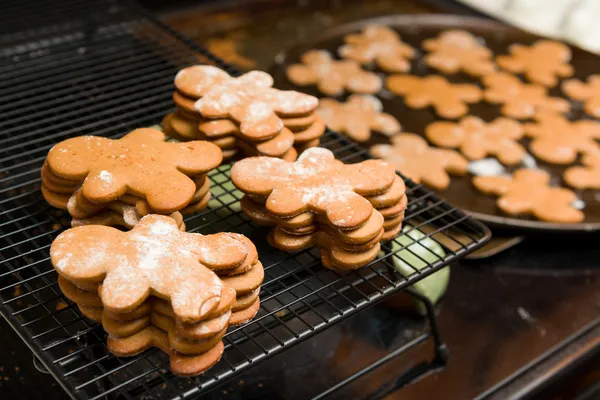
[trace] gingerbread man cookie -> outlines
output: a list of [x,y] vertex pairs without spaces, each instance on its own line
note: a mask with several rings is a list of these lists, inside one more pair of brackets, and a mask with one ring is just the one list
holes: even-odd
[[385,26],[379,25],[367,25],[361,33],[357,33],[349,34],[344,37],[345,44],[338,49],[338,54],[343,58],[356,61],[363,65],[374,62],[382,70],[388,72],[408,72],[410,69],[410,60],[414,57],[415,53],[414,49],[409,45],[403,42],[395,31]]
[[579,223],[585,218],[580,210],[574,208],[572,204],[577,198],[573,192],[564,188],[549,186],[550,180],[550,175],[544,171],[537,169],[518,169],[512,177],[502,176],[478,176],[473,178],[473,183],[476,188],[484,193],[500,196],[497,202],[498,207],[504,212],[511,215],[532,215],[543,221],[565,223]]
[[523,135],[523,129],[521,124],[514,120],[501,117],[489,123],[477,117],[467,115],[457,123],[443,121],[433,122],[426,127],[426,135],[428,140],[437,146],[451,148],[457,148],[468,158],[472,160],[479,160],[489,155],[497,157],[503,164],[510,165],[518,164],[525,154],[524,148],[517,142]]
[[575,100],[582,101],[584,104],[584,109],[587,114],[600,119],[600,75],[590,75],[587,79],[586,83],[576,79],[571,79],[563,82],[562,87],[563,92],[569,97]]
[[316,147],[307,150],[293,163],[274,158],[258,157],[248,158],[234,164],[231,170],[231,180],[243,193],[266,198],[265,208],[273,215],[281,217],[293,217],[310,210],[326,216],[331,225],[337,229],[353,229],[367,221],[373,212],[373,205],[364,197],[384,193],[394,183],[396,175],[393,166],[380,160],[369,160],[354,164],[346,164],[336,159],[331,151]]
[[470,84],[454,84],[449,82],[443,77],[436,75],[430,75],[425,77],[421,77],[410,75],[391,75],[387,80],[387,88],[393,93],[404,96],[404,101],[406,105],[412,108],[420,109],[430,106],[434,108],[437,114],[445,118],[454,119],[468,113],[468,103],[475,103],[481,101],[481,91],[477,86]]
[[469,32],[462,30],[449,30],[441,33],[437,38],[423,40],[422,47],[430,53],[425,56],[425,63],[429,66],[447,74],[454,74],[462,71],[469,75],[476,76],[482,76],[492,73],[497,69],[491,58],[493,53],[487,48],[479,43],[477,39]]
[[547,89],[542,86],[534,84],[526,84],[522,82],[515,76],[504,72],[498,72],[483,77],[482,79],[487,88],[484,92],[484,96],[485,100],[491,103],[497,103],[502,104],[502,113],[507,116],[518,119],[525,119],[533,117],[537,112],[544,111],[550,111],[559,114],[563,114],[569,111],[570,107],[569,102],[561,98],[548,96]]
[[330,53],[324,50],[310,50],[302,55],[301,60],[301,64],[296,64],[290,65],[287,69],[287,76],[290,81],[299,86],[317,85],[317,89],[324,94],[330,96],[337,96],[343,94],[345,90],[355,93],[372,94],[379,92],[382,87],[382,81],[380,77],[374,73],[362,70],[359,63],[353,60],[334,60]]
[[321,99],[317,112],[329,128],[337,132],[345,134],[357,142],[366,142],[371,136],[371,132],[376,131],[388,136],[395,135],[400,131],[401,127],[396,118],[389,114],[382,112],[383,107],[380,101],[375,97],[368,95],[351,95],[344,104],[333,99]]
[[114,228],[92,225],[73,228],[64,232],[55,239],[50,250],[51,262],[58,273],[72,283],[82,282],[89,286],[93,283],[100,284],[99,294],[104,308],[119,313],[129,312],[141,304],[151,295],[169,300],[178,319],[190,322],[199,321],[219,304],[223,283],[212,270],[226,270],[242,265],[249,254],[248,246],[235,235],[224,233],[204,236],[180,231],[174,219],[164,216],[150,215],[145,217],[129,232],[123,232]]
[[595,152],[593,153],[584,154],[581,160],[582,166],[574,166],[567,169],[563,174],[563,178],[568,185],[577,189],[589,189],[600,190],[600,153]]
[[533,139],[528,147],[535,156],[547,162],[554,164],[569,164],[575,162],[579,153],[594,153],[600,151],[600,147],[594,139],[600,139],[600,123],[589,120],[582,120],[571,122],[561,115],[557,115],[553,113],[546,112],[540,113],[536,116],[537,123],[528,123],[524,125],[525,135]]
[[521,44],[512,44],[509,49],[510,55],[500,55],[496,57],[497,64],[502,68],[513,73],[523,73],[528,80],[548,87],[552,87],[556,86],[559,77],[568,77],[573,75],[573,68],[569,63],[571,59],[571,50],[567,45],[555,41],[547,40],[539,40],[530,46],[526,46]]
[[370,153],[375,157],[383,159],[391,163],[399,172],[417,183],[423,182],[427,186],[440,190],[446,189],[450,183],[450,178],[448,174],[461,175],[467,174],[468,161],[454,150],[440,149],[429,147],[425,139],[415,134],[405,133],[391,138],[392,145],[382,144],[371,146]]
[[273,83],[272,77],[268,74],[260,71],[252,71],[235,78],[230,76],[225,72],[217,68],[209,66],[194,66],[194,92],[201,95],[194,105],[195,109],[205,117],[210,119],[225,118],[231,118],[240,123],[239,131],[249,140],[263,140],[275,137],[284,127],[281,117],[305,115],[314,111],[318,104],[318,99],[313,96],[294,91],[281,91],[271,87]]
[[155,211],[165,215],[183,208],[189,203],[197,190],[195,182],[190,177],[204,174],[219,165],[222,160],[221,150],[211,143],[200,141],[181,143],[165,142],[165,135],[158,130],[147,128],[140,128],[117,140],[91,136],[76,137],[59,143],[50,150],[47,158],[48,166],[58,177],[82,183],[83,196],[95,203],[108,203],[128,193],[144,198]]

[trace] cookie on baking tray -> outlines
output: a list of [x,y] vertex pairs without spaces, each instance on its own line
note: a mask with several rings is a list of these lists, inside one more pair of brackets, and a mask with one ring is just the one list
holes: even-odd
[[514,165],[519,163],[526,153],[524,148],[517,142],[523,135],[523,128],[520,122],[508,118],[500,117],[488,123],[477,117],[467,116],[456,123],[447,121],[437,121],[428,125],[425,130],[426,136],[429,141],[438,147],[459,149],[469,160],[480,160],[489,155],[494,156],[502,163],[508,165]]
[[214,365],[219,359],[223,351],[222,338],[229,325],[241,324],[253,318],[259,310],[260,300],[258,295],[264,274],[253,243],[242,235],[231,233],[204,235],[181,232],[173,219],[158,215],[145,216],[130,232],[123,232],[110,227],[94,225],[69,229],[58,236],[52,244],[50,254],[52,264],[59,275],[59,285],[65,296],[77,304],[84,315],[101,323],[109,335],[107,345],[110,351],[117,356],[132,356],[150,347],[157,347],[170,355],[172,372],[179,375],[197,375]]
[[391,166],[379,160],[370,160],[355,164],[347,164],[335,159],[331,151],[321,148],[312,148],[307,150],[294,162],[264,157],[251,157],[238,162],[231,169],[231,180],[245,195],[241,203],[243,212],[256,223],[275,227],[269,236],[269,242],[275,247],[292,252],[315,246],[321,248],[321,255],[325,265],[337,269],[356,269],[368,264],[376,257],[382,240],[391,240],[399,233],[407,203],[404,183]]
[[299,86],[304,86],[315,85],[320,92],[328,96],[337,96],[341,95],[346,91],[353,93],[368,94],[374,94],[380,91],[382,87],[382,80],[377,74],[361,69],[360,63],[356,61],[348,59],[342,60],[335,60],[331,54],[324,50],[311,50],[304,53],[301,57],[301,63],[288,66],[286,70],[286,75],[291,82]]
[[386,72],[408,72],[410,69],[410,59],[414,58],[415,54],[415,50],[409,45],[403,42],[398,34],[393,30],[385,26],[373,24],[375,25],[368,25],[359,33],[352,33],[344,36],[344,40],[345,44],[339,47],[338,53],[342,58],[356,61],[363,65],[374,63],[382,70]]
[[434,108],[435,112],[442,117],[452,119],[460,117],[468,113],[468,104],[479,102],[483,96],[480,88],[472,84],[459,84],[451,83],[443,77],[438,75],[430,75],[423,77],[411,75],[391,75],[387,78],[386,86],[392,93],[403,96],[404,103],[411,108],[420,109],[425,108],[430,106]]
[[430,147],[425,139],[415,134],[403,133],[390,139],[392,144],[378,144],[371,147],[370,152],[373,156],[385,160],[395,167],[402,174],[417,183],[422,183],[429,187],[439,190],[444,190],[450,185],[450,174],[461,176],[467,174],[468,163],[467,159],[454,150]]
[[317,111],[320,116],[328,127],[334,131],[344,134],[358,142],[364,142],[370,139],[372,131],[378,132],[390,137],[400,132],[401,127],[396,118],[389,114],[383,112],[383,107],[380,101],[376,97],[368,95],[351,95],[344,104],[333,99],[321,99]]
[[525,168],[516,170],[512,176],[477,176],[473,178],[473,186],[483,193],[498,196],[497,204],[498,208],[509,215],[524,216],[530,215],[542,221],[564,223],[577,223],[583,221],[584,217],[583,212],[575,208],[573,204],[577,197],[572,191],[564,188],[550,186],[550,174],[542,170]]
[[[229,159],[241,151],[247,156],[262,155],[290,159],[296,156],[298,148],[306,148],[318,145],[318,140],[325,130],[325,125],[314,113],[318,103],[315,97],[294,91],[285,91],[272,88],[273,80],[269,74],[261,71],[251,71],[238,77],[233,77],[217,67],[204,65],[197,65],[181,69],[175,77],[176,92],[172,96],[178,111],[166,116],[163,121],[163,127],[169,136],[184,141],[198,139],[210,141],[220,147]],[[291,150],[296,145],[296,151]]]
[[570,186],[577,189],[589,189],[600,190],[600,152],[591,152],[584,154],[581,158],[581,166],[574,166],[567,168],[563,174],[564,181]]
[[531,82],[543,85],[547,87],[552,87],[556,86],[560,77],[569,77],[573,75],[574,69],[569,63],[571,59],[571,51],[568,45],[555,41],[547,40],[538,40],[530,46],[519,44],[512,44],[509,49],[509,55],[500,55],[496,57],[496,63],[504,70],[514,73],[521,73]]
[[532,139],[529,145],[530,152],[540,159],[552,164],[570,164],[576,161],[579,154],[590,154],[600,152],[600,145],[596,142],[600,137],[600,122],[589,120],[569,121],[564,116],[550,112],[540,112],[535,117],[536,123],[527,123],[523,125],[526,136]]
[[566,114],[570,109],[570,105],[568,101],[561,98],[549,96],[547,89],[543,86],[536,84],[529,84],[523,83],[520,79],[513,75],[505,72],[497,72],[492,74],[484,76],[481,80],[486,87],[484,91],[484,97],[487,102],[494,103],[502,105],[501,112],[506,116],[518,119],[525,119],[534,117],[539,112],[553,112],[557,114]]
[[210,184],[205,175],[222,162],[221,150],[213,144],[201,141],[194,141],[187,143],[169,143],[162,132],[149,128],[137,129],[117,140],[92,136],[85,136],[68,139],[55,145],[50,151],[41,170],[43,196],[52,206],[66,210],[73,218],[73,226],[98,224],[131,228],[145,215],[154,213],[170,215],[179,222],[180,228],[185,229],[180,212],[196,211],[205,207],[210,199]]
[[477,77],[486,75],[492,73],[496,70],[496,66],[492,60],[493,52],[480,43],[474,35],[464,30],[448,30],[440,33],[437,38],[430,38],[423,41],[422,47],[429,52],[424,58],[426,64],[431,67],[446,74],[455,74],[461,71],[469,75]]
[[571,79],[567,80],[562,83],[562,91],[569,97],[575,100],[583,102],[585,112],[589,115],[600,119],[600,75],[589,75],[585,83],[576,79]]

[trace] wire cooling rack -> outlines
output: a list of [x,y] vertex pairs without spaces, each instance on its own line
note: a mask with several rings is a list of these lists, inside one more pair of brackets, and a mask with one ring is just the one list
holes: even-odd
[[[412,246],[408,248],[384,246],[384,254],[369,266],[348,274],[333,272],[322,267],[316,249],[290,255],[268,246],[265,239],[267,230],[251,223],[239,210],[240,193],[234,189],[228,179],[230,165],[221,165],[211,176],[213,197],[207,210],[185,220],[189,231],[204,233],[233,231],[245,234],[256,243],[266,273],[261,293],[261,311],[251,323],[230,330],[224,338],[226,350],[219,364],[198,378],[178,378],[169,373],[167,357],[155,349],[132,358],[118,358],[111,355],[105,345],[106,336],[101,327],[85,319],[74,305],[61,296],[48,253],[51,242],[63,228],[65,221],[61,213],[51,209],[41,198],[39,171],[47,152],[53,144],[70,137],[87,134],[118,137],[138,127],[156,124],[172,107],[173,76],[182,66],[198,63],[213,63],[235,73],[233,69],[160,23],[134,5],[108,0],[94,2],[92,13],[86,0],[61,1],[47,10],[30,2],[19,2],[5,8],[1,20],[13,18],[11,33],[0,37],[0,252],[0,312],[72,398],[139,398],[150,393],[153,398],[189,397],[203,392],[312,335],[440,269],[483,244],[489,237],[488,230],[423,187],[407,182],[409,200],[405,224],[426,232],[425,236],[441,243],[447,252],[445,257],[434,254],[418,239],[414,242],[432,257],[425,257]],[[360,147],[335,133],[327,132],[321,143],[346,162],[356,162],[369,157]],[[402,257],[410,253],[425,265],[406,277],[389,271],[399,259],[398,250],[402,250]],[[13,20],[27,12],[35,13],[36,28],[16,29]]]

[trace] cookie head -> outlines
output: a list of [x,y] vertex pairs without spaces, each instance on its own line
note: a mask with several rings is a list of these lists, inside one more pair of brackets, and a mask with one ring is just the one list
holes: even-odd
[[183,69],[178,72],[175,78],[174,83],[177,89],[178,90],[188,96],[194,98],[200,98],[213,86],[229,79],[230,77],[228,73],[214,66],[195,65]]
[[190,176],[203,174],[218,166],[222,160],[222,154],[219,148],[211,143],[200,141],[181,143],[169,143],[162,132],[147,128],[140,128],[119,139],[114,140],[101,137],[85,136],[69,139],[58,144],[52,148],[47,157],[48,165],[55,174],[64,178],[83,182],[82,189],[86,198],[95,203],[104,203],[112,201],[127,193],[145,198],[153,209],[161,213],[170,213],[185,207],[194,194],[196,187]]

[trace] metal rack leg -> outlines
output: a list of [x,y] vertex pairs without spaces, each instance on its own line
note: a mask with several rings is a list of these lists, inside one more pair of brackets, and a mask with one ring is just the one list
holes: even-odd
[[430,362],[423,362],[412,368],[396,380],[363,398],[372,400],[381,398],[392,392],[397,390],[426,373],[444,366],[445,365],[449,355],[447,347],[442,340],[435,317],[434,306],[429,299],[412,289],[405,289],[409,294],[425,304],[426,310],[426,316],[429,321],[429,326],[430,332],[422,335],[406,344],[392,351],[385,356],[357,371],[345,379],[321,393],[312,399],[317,400],[324,399],[353,382],[370,373],[399,356],[414,346],[425,341],[430,337],[434,338],[435,354],[434,359]]
[[437,322],[435,314],[434,304],[425,296],[411,288],[404,289],[412,296],[416,298],[424,304],[426,309],[427,318],[429,322],[431,332],[435,345],[436,361],[440,362],[441,365],[445,365],[449,356],[449,352],[447,346],[442,340],[440,331]]

